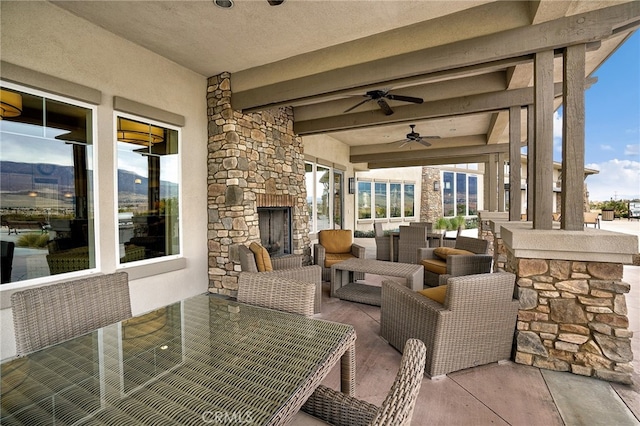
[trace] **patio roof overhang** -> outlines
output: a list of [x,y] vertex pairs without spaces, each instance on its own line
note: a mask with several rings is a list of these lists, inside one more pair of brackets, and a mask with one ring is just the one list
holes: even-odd
[[[294,129],[300,135],[328,134],[350,147],[352,163],[363,161],[370,167],[441,164],[485,160],[487,153],[504,153],[509,141],[509,109],[533,104],[534,59],[537,52],[554,51],[554,107],[562,103],[562,54],[565,47],[584,44],[587,50],[584,71],[587,86],[594,82],[588,78],[640,23],[640,3],[632,1],[598,2],[541,0],[523,2],[484,0],[453,2],[421,1],[415,2],[351,1],[317,2],[290,0],[275,8],[262,1],[240,2],[227,11],[215,8],[211,2],[180,2],[180,7],[162,2],[97,2],[53,1],[56,5],[208,77],[228,70],[232,75],[232,107],[247,112],[278,106],[293,106],[295,120]],[[389,89],[395,94],[424,98],[423,105],[389,101],[394,114],[386,116],[373,101],[347,112],[343,112],[360,101],[365,91]],[[388,143],[404,138],[413,123],[418,133],[439,136],[428,149],[413,143],[402,148]],[[527,142],[526,109],[521,110],[520,144]],[[145,21],[145,30],[131,24]]]

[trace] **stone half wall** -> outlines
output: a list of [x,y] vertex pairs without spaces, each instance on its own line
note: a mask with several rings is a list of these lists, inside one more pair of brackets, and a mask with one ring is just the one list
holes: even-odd
[[293,115],[290,108],[282,108],[246,114],[231,108],[231,74],[225,73],[209,78],[207,95],[208,109],[208,260],[209,292],[235,296],[237,289],[237,277],[240,271],[236,248],[238,244],[248,244],[253,241],[260,242],[257,201],[268,204],[268,200],[278,200],[278,204],[282,204],[282,200],[289,200],[292,214],[292,237],[293,253],[306,256],[302,263],[308,264],[310,260],[310,242],[308,234],[308,218],[306,200],[305,169],[302,139],[293,133]]
[[630,289],[629,284],[622,282],[623,267],[622,263],[590,261],[563,260],[516,257],[507,250],[506,270],[517,275],[517,289],[520,301],[515,346],[515,362],[558,371],[566,371],[580,375],[597,377],[604,380],[630,384],[633,371],[631,340],[633,333],[629,328],[625,295]]

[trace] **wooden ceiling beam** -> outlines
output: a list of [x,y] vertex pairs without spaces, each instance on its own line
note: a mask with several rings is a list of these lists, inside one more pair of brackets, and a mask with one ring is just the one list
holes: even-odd
[[497,145],[484,145],[460,147],[433,149],[428,149],[405,151],[352,155],[350,155],[350,163],[369,163],[374,162],[378,163],[404,161],[410,161],[424,159],[430,159],[464,157],[497,153],[507,153],[509,149],[509,144],[499,144]]
[[340,91],[359,90],[367,86],[384,84],[391,81],[512,58],[525,56],[537,52],[605,39],[640,17],[640,2],[630,2],[537,24],[499,32],[461,41],[433,47],[364,63],[340,68],[304,77],[297,78],[253,89],[232,93],[232,106],[237,110],[266,109],[312,99],[318,95],[335,94]]
[[[428,102],[418,105],[411,105],[396,107],[393,115],[386,116],[377,110],[358,113],[346,114],[305,121],[295,121],[294,126],[294,132],[301,136],[384,125],[451,116],[470,114],[482,112],[498,111],[513,106],[521,106],[533,104],[533,87],[494,92]],[[562,83],[556,83],[554,96],[561,96]]]
[[401,167],[428,166],[437,166],[453,164],[469,164],[484,163],[489,161],[489,154],[481,155],[461,157],[445,158],[425,158],[407,161],[385,162],[371,162],[367,163],[368,169],[394,168]]

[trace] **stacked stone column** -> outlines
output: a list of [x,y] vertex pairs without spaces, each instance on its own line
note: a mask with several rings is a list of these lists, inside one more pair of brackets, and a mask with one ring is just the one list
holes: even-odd
[[[593,246],[593,242],[600,241],[604,252],[580,253],[586,260],[572,260],[554,259],[549,257],[560,257],[561,251],[569,257],[578,257],[577,251],[571,251],[556,242],[563,241],[563,231],[551,231],[541,236],[537,247],[525,247],[525,242],[534,240],[537,231],[523,230],[521,225],[514,225],[506,232],[504,224],[501,231],[507,250],[506,271],[516,274],[517,292],[520,303],[515,344],[515,362],[536,367],[600,378],[604,380],[630,384],[633,371],[631,340],[633,333],[629,328],[625,295],[630,289],[630,285],[622,281],[623,264],[613,261],[598,261],[597,257],[614,257],[608,241],[616,243],[627,238],[614,233],[597,230],[581,233],[577,231],[564,231],[568,238],[583,241],[583,247]],[[521,255],[525,253],[546,255],[546,258]],[[634,236],[628,247],[638,246]],[[621,259],[627,259],[628,255],[619,255]]]
[[304,159],[302,140],[293,133],[293,116],[291,108],[282,108],[246,114],[231,108],[231,74],[225,73],[209,78],[207,95],[209,124],[208,129],[208,226],[209,292],[235,296],[237,289],[237,276],[240,271],[237,255],[237,245],[260,240],[256,199],[257,194],[284,196],[293,201],[292,211],[292,235],[293,253],[305,255],[307,264],[310,258]]

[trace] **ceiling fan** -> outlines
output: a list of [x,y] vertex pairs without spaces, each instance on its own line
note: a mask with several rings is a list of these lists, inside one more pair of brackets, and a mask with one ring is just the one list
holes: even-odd
[[415,125],[411,123],[410,127],[412,132],[406,134],[406,138],[398,141],[390,142],[393,143],[403,142],[399,147],[403,147],[409,143],[416,142],[426,147],[432,146],[431,145],[426,139],[440,139],[440,136],[420,136],[420,134],[414,131]]
[[361,96],[368,98],[343,111],[346,113],[370,101],[376,101],[386,116],[387,115],[392,115],[393,111],[385,99],[420,104],[424,102],[422,98],[391,94],[388,90],[372,90]]

